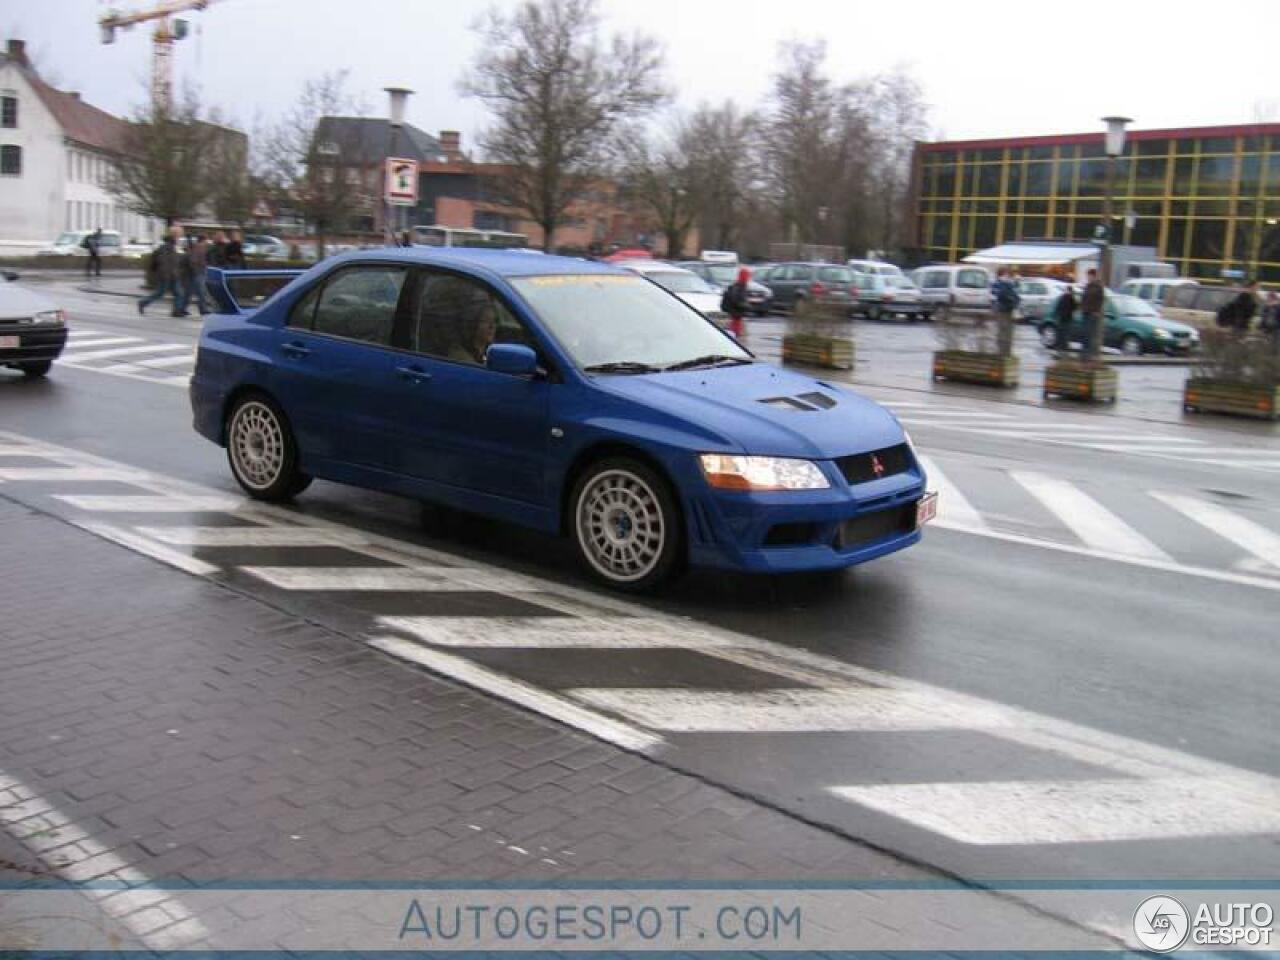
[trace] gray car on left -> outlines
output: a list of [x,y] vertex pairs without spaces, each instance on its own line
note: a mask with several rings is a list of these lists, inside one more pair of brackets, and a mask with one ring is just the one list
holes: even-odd
[[65,314],[52,300],[15,282],[18,275],[11,273],[0,274],[0,367],[16,368],[29,378],[44,377],[49,371],[53,362],[63,350],[67,337]]

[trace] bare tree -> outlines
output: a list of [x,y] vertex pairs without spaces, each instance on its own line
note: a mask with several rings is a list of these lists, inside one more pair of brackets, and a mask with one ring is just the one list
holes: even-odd
[[369,206],[376,183],[364,159],[359,125],[332,121],[368,112],[346,91],[347,71],[333,71],[306,82],[298,99],[277,123],[263,130],[260,153],[255,157],[256,174],[276,204],[297,206],[307,224],[315,228],[319,256],[324,257],[326,237],[333,231],[347,228],[353,215]]
[[167,223],[195,214],[207,194],[204,176],[206,152],[211,140],[213,128],[201,119],[198,100],[194,92],[189,89],[173,107],[156,104],[141,109],[126,126],[118,158],[108,183],[108,189],[128,208],[142,215],[162,219]]
[[698,202],[698,215],[702,236],[718,249],[735,249],[740,239],[758,159],[753,143],[758,127],[756,115],[740,110],[731,100],[717,107],[702,105],[680,126],[679,142],[689,161],[692,190]]
[[482,100],[493,114],[494,124],[480,141],[488,159],[507,168],[497,187],[505,200],[542,227],[544,249],[553,249],[555,232],[572,203],[582,198],[609,158],[614,135],[624,121],[647,114],[668,96],[660,80],[663,58],[658,41],[645,35],[613,36],[607,45],[599,38],[598,0],[524,0],[509,17],[493,9],[478,27],[482,49],[460,86],[464,93]]
[[675,258],[684,256],[686,240],[697,216],[697,189],[690,157],[686,151],[682,129],[651,141],[638,129],[631,134],[622,148],[621,182],[625,195],[645,208],[653,215],[666,240],[667,256]]
[[209,120],[210,131],[204,159],[203,175],[208,208],[216,220],[225,223],[242,223],[249,217],[255,197],[249,170],[249,142],[244,133],[225,122],[216,110],[211,113]]
[[870,169],[880,203],[879,218],[879,246],[885,250],[898,249],[902,243],[906,201],[910,185],[911,163],[915,143],[927,136],[927,107],[922,89],[918,82],[902,69],[872,79],[873,103],[872,123],[877,151]]

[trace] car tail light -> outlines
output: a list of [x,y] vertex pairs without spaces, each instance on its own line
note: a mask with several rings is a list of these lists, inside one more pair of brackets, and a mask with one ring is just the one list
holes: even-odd
[[818,297],[825,295],[826,291],[826,287],[820,282],[814,282],[811,287],[810,292],[813,296]]

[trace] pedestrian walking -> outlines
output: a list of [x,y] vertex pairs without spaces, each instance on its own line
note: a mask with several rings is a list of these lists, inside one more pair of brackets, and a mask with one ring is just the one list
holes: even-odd
[[729,329],[735,338],[741,339],[745,332],[744,317],[747,312],[747,292],[750,279],[750,272],[745,266],[739,269],[736,281],[725,288],[721,302],[721,310],[729,316]]
[[246,263],[240,231],[232,229],[229,241],[224,249],[224,267],[231,269],[246,269]]
[[1105,290],[1099,279],[1097,270],[1092,268],[1087,271],[1087,282],[1081,297],[1080,306],[1085,326],[1085,348],[1088,356],[1095,357],[1100,354],[1102,334],[1100,327],[1105,306]]
[[407,228],[401,233],[398,245],[405,248],[414,246],[411,233]]
[[146,307],[170,294],[173,296],[173,316],[179,316],[179,265],[180,252],[177,246],[180,228],[175,227],[165,237],[163,241],[151,254],[151,266],[155,279],[155,288],[151,294],[138,301],[138,312],[144,315]]
[[225,231],[219,230],[214,233],[214,240],[209,249],[207,259],[207,265],[221,268],[226,266],[226,249],[228,241]]
[[1071,327],[1079,304],[1071,284],[1067,284],[1062,294],[1055,303],[1054,311],[1055,331],[1055,349],[1060,352],[1065,353],[1069,352]]
[[1280,325],[1280,296],[1275,291],[1271,291],[1267,295],[1261,311],[1260,327],[1265,332],[1275,335]]
[[1255,280],[1249,280],[1238,295],[1220,310],[1218,321],[1220,326],[1227,326],[1238,335],[1247,334],[1258,311],[1259,307],[1257,295],[1258,285]]
[[191,245],[182,258],[181,263],[181,270],[183,282],[181,300],[177,312],[183,316],[189,315],[187,309],[191,299],[195,298],[200,315],[204,316],[210,311],[206,291],[207,269],[209,246],[203,235],[195,237]]
[[1020,295],[1008,269],[1001,266],[997,272],[997,277],[992,286],[991,292],[996,309],[998,325],[997,336],[997,348],[1001,356],[1009,357],[1012,353],[1012,347],[1014,323],[1014,314],[1020,302]]
[[86,277],[96,276],[101,278],[101,258],[100,254],[102,239],[102,230],[99,226],[95,231],[84,238],[81,245],[88,251],[88,260],[86,266]]

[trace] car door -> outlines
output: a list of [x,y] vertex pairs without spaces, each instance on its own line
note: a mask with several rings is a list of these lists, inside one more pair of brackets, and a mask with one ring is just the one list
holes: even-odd
[[408,352],[402,359],[409,372],[399,381],[399,424],[406,472],[416,478],[529,503],[545,504],[551,382],[547,377],[520,377],[487,369],[484,350],[492,343],[522,343],[539,350],[536,340],[503,296],[479,279],[432,268],[416,270],[411,305],[406,314]]
[[990,293],[991,279],[986,270],[978,268],[963,268],[956,271],[954,291],[956,306],[973,309],[984,309],[990,306],[991,298]]
[[393,388],[398,355],[392,342],[395,320],[408,272],[405,266],[372,263],[344,266],[332,272],[295,305],[277,341],[274,369],[278,396],[290,417],[303,457],[318,457],[385,470],[397,469],[396,433],[393,427],[396,399]]

